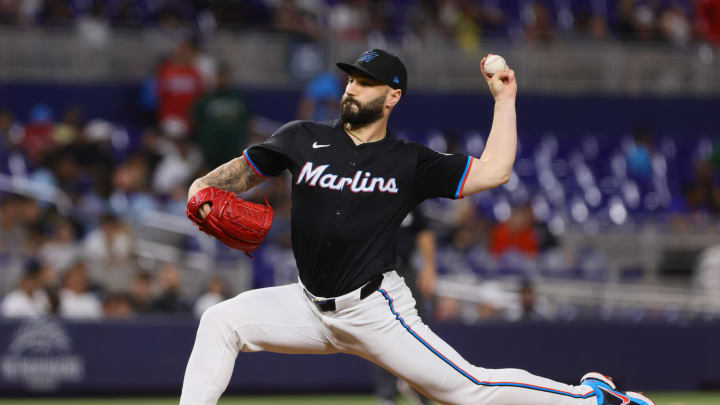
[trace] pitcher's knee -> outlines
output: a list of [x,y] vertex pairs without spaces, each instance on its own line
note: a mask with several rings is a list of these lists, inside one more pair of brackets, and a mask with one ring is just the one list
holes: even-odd
[[243,329],[239,325],[246,325],[255,323],[255,314],[247,303],[243,300],[242,295],[232,299],[221,302],[210,307],[203,312],[200,321],[199,330],[213,331],[221,334],[227,338],[231,336],[234,340],[242,337]]
[[206,329],[225,330],[230,327],[230,318],[226,308],[227,306],[227,300],[214,305],[206,309],[201,316],[199,328],[202,329]]

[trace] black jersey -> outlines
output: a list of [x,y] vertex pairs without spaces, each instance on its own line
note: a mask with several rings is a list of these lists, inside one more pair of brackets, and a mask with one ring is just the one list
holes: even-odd
[[[426,218],[419,208],[411,210],[403,220],[400,225],[397,232],[396,240],[398,264],[402,267],[411,267],[411,258],[416,248],[418,235],[422,232],[429,229]],[[406,277],[402,273],[401,276]]]
[[261,176],[276,176],[286,169],[292,173],[292,190],[291,229],[293,250],[302,283],[314,296],[335,297],[358,288],[375,275],[395,268],[396,259],[395,246],[396,231],[407,214],[420,202],[431,197],[459,198],[472,161],[472,157],[438,153],[420,144],[398,140],[389,130],[384,140],[356,145],[346,133],[340,120],[326,122],[296,121],[284,125],[263,143],[249,148],[244,152],[245,158]]

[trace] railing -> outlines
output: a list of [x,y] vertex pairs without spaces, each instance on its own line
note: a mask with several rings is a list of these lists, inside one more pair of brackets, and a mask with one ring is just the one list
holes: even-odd
[[[487,41],[475,52],[469,54],[448,39],[429,43],[418,43],[409,47],[387,46],[405,60],[410,76],[409,89],[479,91],[486,87],[479,74],[479,61],[483,55],[490,52],[503,55],[517,72],[523,91],[536,93],[573,94],[581,93],[639,95],[720,95],[720,59],[718,49],[702,44],[694,44],[681,48],[665,45],[642,45],[615,41],[599,42],[582,42],[561,40],[548,44],[500,41]],[[86,82],[109,81],[137,81],[149,76],[160,57],[167,54],[176,39],[152,30],[114,30],[108,43],[98,45],[84,41],[73,31],[61,31],[42,29],[6,29],[0,30],[0,81],[67,81]],[[332,39],[325,43],[299,43],[281,34],[250,31],[218,33],[206,46],[208,53],[231,64],[236,82],[243,85],[288,88],[298,88],[313,74],[326,69],[333,70],[335,61],[352,60],[371,45],[364,42],[347,43]]]
[[[697,289],[691,286],[669,286],[652,283],[598,282],[583,280],[540,279],[534,285],[537,302],[547,304],[555,313],[558,307],[568,306],[576,309],[589,308],[601,309],[603,313],[616,316],[624,311],[631,310],[643,317],[662,315],[671,319],[675,317],[712,317],[717,318],[720,314],[720,293]],[[460,280],[449,278],[442,278],[438,280],[436,295],[468,302],[486,304],[504,311],[511,317],[520,311],[519,284],[514,280],[507,279],[502,281]]]
[[[610,261],[608,271],[608,275],[611,281],[620,281],[622,271],[626,269],[641,269],[643,273],[643,281],[650,282],[659,280],[664,253],[671,252],[680,252],[697,253],[710,246],[720,244],[720,235],[717,225],[695,226],[683,230],[673,229],[668,225],[650,224],[642,228],[634,229],[610,228],[595,234],[589,234],[576,230],[568,231],[562,237],[563,248],[568,255],[575,255],[585,247],[591,246],[604,254]],[[688,268],[688,275],[692,272],[693,268]]]
[[55,205],[59,213],[63,215],[67,215],[72,205],[71,201],[67,194],[60,189],[52,185],[31,181],[24,177],[16,176],[11,176],[0,173],[0,191],[11,192],[28,197],[32,198],[36,200]]
[[[251,265],[249,259],[242,255],[229,259],[220,257],[217,242],[201,232],[184,217],[153,210],[140,212],[139,219],[131,224],[136,239],[133,252],[137,260],[137,266],[146,269],[152,269],[163,263],[176,263],[183,272],[184,289],[194,294],[201,289],[208,276],[213,273],[222,275],[231,285],[234,291],[246,290],[251,284]],[[0,174],[0,191],[13,193],[54,205],[61,215],[66,216],[70,214],[72,203],[68,195],[61,190],[51,185],[32,181],[24,177]],[[21,272],[22,260],[22,252],[7,252],[5,257],[0,257],[0,297],[13,288]],[[187,237],[196,238],[200,251],[189,251],[184,248],[184,242]]]
[[[698,315],[720,315],[720,292],[715,292],[692,285],[667,285],[657,275],[661,253],[668,249],[700,249],[720,242],[717,231],[713,228],[668,232],[654,224],[639,232],[623,232],[611,229],[592,235],[569,231],[561,239],[562,248],[570,255],[575,254],[585,245],[591,245],[605,253],[609,259],[608,281],[566,280],[555,278],[539,278],[536,285],[538,296],[555,306],[568,305],[579,307],[601,308],[611,313],[625,309],[652,311],[674,311]],[[166,262],[177,263],[185,270],[184,276],[192,291],[199,287],[209,272],[221,270],[236,290],[244,290],[249,286],[250,262],[243,256],[222,264],[217,257],[217,243],[200,232],[184,218],[158,211],[145,211],[133,226],[137,239],[135,252],[142,267],[153,267],[158,263]],[[512,311],[518,311],[518,280],[506,279],[501,281],[461,280],[445,278],[439,280],[437,295],[470,302],[485,303]],[[0,190],[12,192],[57,205],[59,212],[66,212],[70,205],[70,200],[61,190],[23,178],[0,175]],[[647,277],[634,283],[622,283],[617,273],[625,266],[642,268]],[[201,251],[191,252],[184,251],[182,240],[187,237],[196,237],[201,247]],[[12,287],[7,278],[9,272],[0,272],[0,295]]]

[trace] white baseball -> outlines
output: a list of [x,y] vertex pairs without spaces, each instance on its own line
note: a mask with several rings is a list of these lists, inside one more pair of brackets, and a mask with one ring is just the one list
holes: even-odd
[[499,55],[490,55],[486,60],[484,66],[485,71],[488,75],[488,76],[492,77],[495,73],[504,71],[508,68],[504,58]]

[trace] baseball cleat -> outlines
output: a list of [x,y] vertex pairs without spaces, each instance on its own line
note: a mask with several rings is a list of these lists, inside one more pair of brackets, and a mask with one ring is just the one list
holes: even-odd
[[655,405],[654,402],[640,393],[632,392],[621,392],[616,390],[616,386],[609,377],[597,372],[590,372],[583,376],[580,384],[591,387],[595,392],[598,401],[598,405]]

